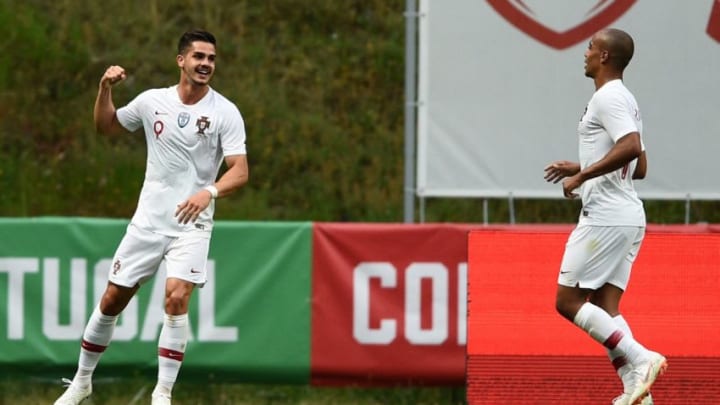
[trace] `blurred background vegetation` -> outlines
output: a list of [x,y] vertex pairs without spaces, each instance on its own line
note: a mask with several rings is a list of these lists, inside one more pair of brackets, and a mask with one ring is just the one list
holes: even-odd
[[[83,2],[70,1],[6,0],[0,1],[0,183],[0,216],[80,216],[129,218],[133,214],[144,173],[146,149],[141,133],[112,137],[99,136],[93,129],[92,110],[100,76],[109,64],[125,66],[130,78],[114,90],[115,104],[121,107],[146,88],[170,86],[179,80],[174,58],[177,38],[186,29],[201,27],[212,31],[218,39],[218,62],[213,87],[238,104],[246,122],[251,179],[243,190],[219,204],[216,219],[402,222],[403,216],[404,0],[318,0],[234,1],[166,0]],[[575,222],[579,203],[559,200],[514,200],[514,211],[507,200],[492,199],[486,205],[489,222],[507,223],[512,216],[518,223]],[[648,201],[648,221],[658,223],[674,223],[691,222],[720,222],[719,202]],[[484,218],[482,199],[426,199],[424,222],[482,222]],[[542,168],[538,168],[538,181],[542,181]]]

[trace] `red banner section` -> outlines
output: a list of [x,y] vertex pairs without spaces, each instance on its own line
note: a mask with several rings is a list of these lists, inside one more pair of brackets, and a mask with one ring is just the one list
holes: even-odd
[[[571,226],[562,231],[553,226],[546,232],[531,229],[513,230],[471,231],[469,238],[469,284],[467,364],[468,402],[472,404],[523,403],[607,403],[623,389],[602,348],[583,332],[555,312],[554,304],[558,269]],[[720,403],[720,316],[720,235],[713,226],[677,227],[650,226],[634,268],[621,309],[638,340],[645,345],[666,355],[670,365],[668,372],[652,390],[657,403]]]
[[313,239],[312,345],[312,384],[425,384],[464,385],[465,371],[467,234],[474,227],[462,225],[342,224],[315,223]]

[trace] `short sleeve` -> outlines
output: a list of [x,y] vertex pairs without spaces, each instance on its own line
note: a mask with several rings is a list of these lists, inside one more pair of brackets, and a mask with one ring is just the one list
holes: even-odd
[[603,95],[602,99],[598,102],[598,110],[597,114],[602,126],[603,126],[610,137],[616,142],[622,137],[633,132],[639,132],[639,128],[635,116],[634,107],[629,103],[627,99],[617,92],[610,92]]
[[147,92],[144,92],[139,95],[129,103],[127,105],[116,110],[118,121],[121,125],[129,131],[133,132],[142,127],[143,125],[141,112]]
[[240,155],[246,155],[246,134],[244,125],[244,121],[238,109],[233,105],[226,109],[222,127],[221,126],[220,139],[223,155],[223,156]]

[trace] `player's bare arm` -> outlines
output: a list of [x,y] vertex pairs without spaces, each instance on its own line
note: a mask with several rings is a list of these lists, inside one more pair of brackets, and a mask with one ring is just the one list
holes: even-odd
[[115,114],[116,110],[112,100],[112,86],[118,83],[126,78],[125,70],[119,66],[110,66],[105,72],[100,80],[98,92],[94,108],[94,119],[96,130],[100,133],[110,133],[119,131],[122,127],[119,123]]
[[233,193],[247,183],[249,178],[249,169],[246,155],[232,155],[225,157],[225,162],[227,169],[217,182],[214,184],[218,191],[218,197],[222,197]]
[[566,177],[574,175],[580,171],[580,163],[562,160],[553,162],[544,168],[545,174],[544,179],[548,182],[558,183],[561,180]]
[[233,155],[225,157],[225,162],[228,168],[220,178],[214,185],[217,190],[217,196],[213,196],[211,192],[205,189],[199,191],[185,201],[178,205],[175,215],[180,223],[185,224],[196,221],[201,212],[207,208],[213,198],[226,196],[231,194],[247,183],[249,177],[249,173],[246,155]]
[[637,180],[644,179],[646,175],[647,171],[647,158],[646,153],[644,150],[638,158],[638,161],[632,177],[633,180]]
[[620,138],[610,150],[603,158],[563,181],[563,190],[565,197],[573,199],[579,196],[572,191],[576,189],[583,183],[588,180],[611,172],[620,168],[637,158],[642,154],[642,149],[639,132],[632,132]]

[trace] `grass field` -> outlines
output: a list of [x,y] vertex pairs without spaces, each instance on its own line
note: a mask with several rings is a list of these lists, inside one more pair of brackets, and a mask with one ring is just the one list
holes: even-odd
[[[313,387],[300,385],[261,385],[192,383],[180,382],[175,387],[173,405],[281,405],[285,404],[308,405],[456,405],[465,404],[465,389],[460,387],[415,387],[369,388],[346,387],[340,388]],[[106,379],[95,382],[93,396],[82,405],[123,405],[148,404],[154,381],[147,379]],[[63,390],[60,381],[6,378],[0,381],[0,404],[47,405],[53,403]]]

